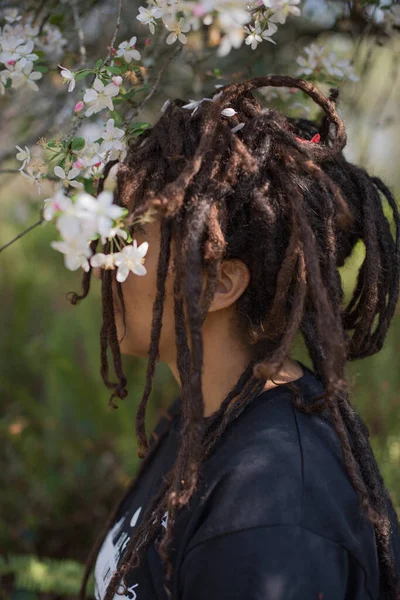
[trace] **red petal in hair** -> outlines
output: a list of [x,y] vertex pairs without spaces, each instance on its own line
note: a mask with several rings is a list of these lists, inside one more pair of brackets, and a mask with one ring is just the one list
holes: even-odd
[[304,142],[319,143],[320,141],[320,134],[318,133],[314,135],[311,140],[307,140],[302,138],[296,137],[295,139],[302,143]]

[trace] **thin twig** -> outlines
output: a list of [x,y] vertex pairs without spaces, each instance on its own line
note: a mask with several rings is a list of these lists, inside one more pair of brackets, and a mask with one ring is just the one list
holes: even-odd
[[81,58],[80,63],[80,68],[83,68],[86,64],[87,53],[86,50],[84,34],[77,5],[77,0],[72,0],[71,4],[73,16],[77,32],[79,43],[79,49]]
[[177,46],[165,62],[158,73],[153,85],[149,92],[146,96],[138,105],[129,116],[124,121],[122,125],[127,124],[131,120],[136,117],[145,105],[151,98],[154,94],[157,89],[164,71],[176,55],[182,50],[182,46]]
[[42,223],[44,220],[42,217],[40,220],[19,234],[14,238],[10,241],[1,247],[0,248],[0,252],[1,252],[13,243],[22,237],[30,231]]
[[[102,68],[107,65],[112,55],[112,53],[120,25],[122,8],[122,0],[118,0],[118,4],[117,19],[112,39],[111,40],[108,52],[106,57],[103,61],[101,67]],[[76,120],[70,132],[66,137],[67,140],[74,136],[80,126],[83,119],[85,115],[81,114],[76,116]],[[96,75],[95,75],[89,85],[91,88],[96,78]]]
[[119,0],[117,18],[116,24],[113,36],[110,44],[108,53],[106,57],[103,62],[102,66],[105,66],[108,62],[111,56],[114,46],[120,25],[122,8],[122,0]]
[[20,173],[20,170],[18,169],[0,169],[0,174],[5,174]]

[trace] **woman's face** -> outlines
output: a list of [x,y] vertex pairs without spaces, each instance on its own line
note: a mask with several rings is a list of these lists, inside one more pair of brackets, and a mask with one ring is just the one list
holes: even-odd
[[[139,276],[130,272],[127,278],[121,285],[125,306],[126,332],[124,336],[124,329],[121,305],[114,277],[113,282],[114,312],[121,353],[142,357],[147,357],[151,338],[151,330],[153,306],[157,288],[157,268],[160,246],[160,224],[156,222],[147,223],[136,230],[133,236],[138,245],[146,241],[149,245],[147,253],[144,259],[144,265],[147,271],[147,275]],[[170,266],[166,281],[166,293],[164,303],[162,327],[159,349],[161,360],[168,362],[175,354],[175,339],[173,309],[173,274]],[[94,268],[95,277],[100,278],[100,268]]]

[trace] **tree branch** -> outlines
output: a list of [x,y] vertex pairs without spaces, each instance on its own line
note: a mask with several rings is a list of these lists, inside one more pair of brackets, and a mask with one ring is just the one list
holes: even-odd
[[9,246],[21,238],[30,231],[45,221],[42,217],[39,221],[29,227],[14,238],[4,245],[0,247],[0,253],[4,250]]
[[77,31],[78,38],[79,42],[79,49],[81,58],[80,63],[80,68],[83,68],[86,64],[86,60],[87,54],[86,50],[84,34],[77,5],[77,0],[72,0],[71,6],[74,20]]

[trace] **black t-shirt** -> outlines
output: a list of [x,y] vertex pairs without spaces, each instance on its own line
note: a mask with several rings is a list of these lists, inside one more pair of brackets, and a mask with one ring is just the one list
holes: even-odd
[[[228,428],[207,460],[203,463],[201,484],[188,505],[179,512],[175,523],[172,555],[174,571],[172,600],[364,600],[383,600],[374,530],[360,508],[359,499],[350,482],[343,466],[340,444],[327,414],[308,415],[293,407],[290,387],[280,386],[261,393]],[[133,529],[140,521],[151,499],[161,485],[162,477],[174,464],[179,447],[179,409],[169,431],[132,493],[125,500],[97,558],[95,569],[95,600],[103,600],[107,585],[119,562]],[[128,594],[115,596],[115,600],[168,600],[163,584],[164,567],[153,543],[140,566],[129,574]],[[305,403],[323,392],[322,382],[316,374],[300,362],[305,374],[296,381]],[[400,531],[393,525],[392,543],[395,549],[397,568],[400,575]],[[168,525],[166,513],[160,524],[160,536]]]

